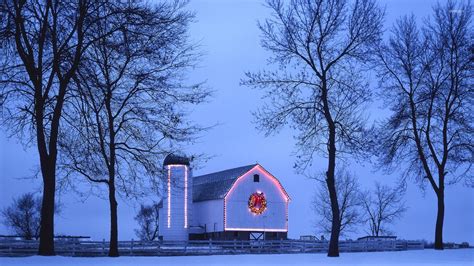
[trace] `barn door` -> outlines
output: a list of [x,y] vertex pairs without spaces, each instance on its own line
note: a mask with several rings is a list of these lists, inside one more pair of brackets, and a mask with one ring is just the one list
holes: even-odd
[[262,232],[250,232],[250,241],[253,241],[264,240],[264,233]]

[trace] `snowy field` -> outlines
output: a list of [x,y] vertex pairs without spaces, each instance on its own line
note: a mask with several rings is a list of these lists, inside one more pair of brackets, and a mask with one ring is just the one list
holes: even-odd
[[324,254],[305,254],[241,255],[190,256],[174,257],[136,257],[102,258],[52,257],[41,257],[37,256],[20,258],[8,258],[4,257],[0,258],[0,266],[12,265],[39,266],[57,265],[72,266],[98,265],[117,266],[140,265],[222,265],[230,266],[257,265],[261,266],[264,265],[474,265],[474,249],[468,249],[437,251],[429,249],[430,250],[422,250],[391,252],[351,253],[342,253],[340,258],[329,258]]

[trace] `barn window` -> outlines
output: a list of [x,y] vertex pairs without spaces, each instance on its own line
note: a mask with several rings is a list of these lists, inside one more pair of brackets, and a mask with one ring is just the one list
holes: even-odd
[[260,175],[256,174],[254,176],[254,182],[259,182],[259,176]]

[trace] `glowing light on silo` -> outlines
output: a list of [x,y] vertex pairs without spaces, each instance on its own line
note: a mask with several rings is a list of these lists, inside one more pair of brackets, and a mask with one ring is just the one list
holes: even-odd
[[170,228],[171,226],[171,166],[168,166],[168,179],[167,186],[168,184],[168,189],[167,193],[168,193],[167,197],[168,197],[167,221],[167,227]]
[[188,175],[187,166],[184,166],[185,177],[184,184],[185,182],[184,187],[185,191],[184,192],[184,228],[187,228],[188,226]]

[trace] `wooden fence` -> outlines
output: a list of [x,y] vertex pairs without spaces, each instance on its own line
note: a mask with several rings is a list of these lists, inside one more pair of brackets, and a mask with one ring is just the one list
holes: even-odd
[[[151,242],[139,241],[119,241],[119,251],[121,256],[158,256],[191,255],[242,254],[261,253],[314,253],[327,252],[328,246],[328,241],[278,240],[245,241],[237,240],[213,240],[197,240],[182,242],[155,241]],[[420,241],[395,240],[385,241],[367,241],[341,241],[339,247],[341,252],[361,252],[384,251],[396,251],[416,249],[424,249],[424,242]],[[107,256],[109,242],[103,241],[56,240],[55,243],[56,254],[66,256]],[[26,256],[37,254],[38,241],[12,240],[0,240],[0,256]]]

